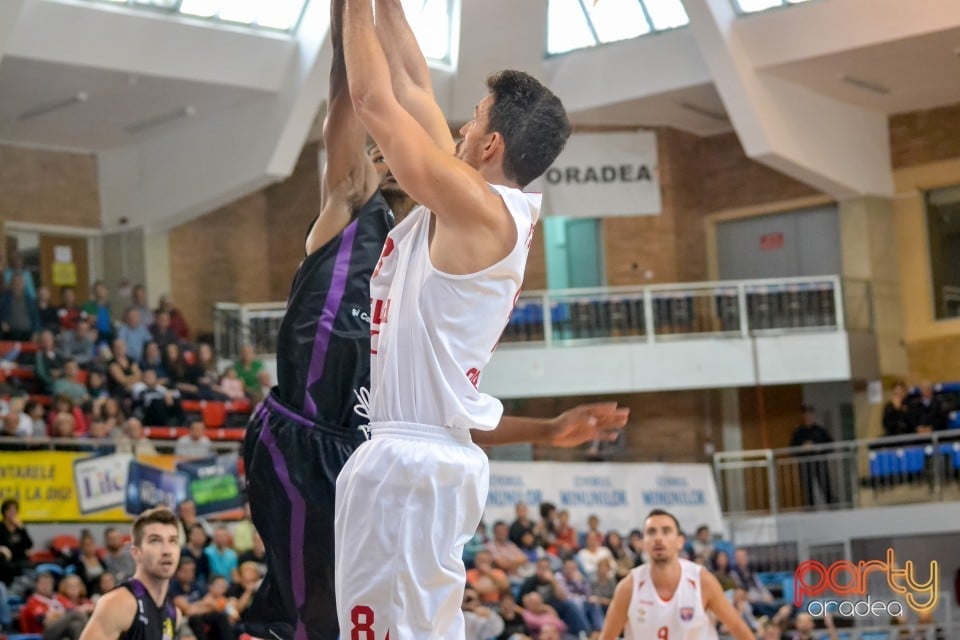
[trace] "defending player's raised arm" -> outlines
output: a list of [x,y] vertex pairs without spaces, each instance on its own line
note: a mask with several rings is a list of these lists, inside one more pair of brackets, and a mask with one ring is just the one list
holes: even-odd
[[600,636],[600,640],[617,640],[621,635],[627,623],[629,607],[633,588],[633,575],[628,575],[618,583],[611,603],[605,616],[603,627]]
[[704,599],[704,608],[713,613],[716,617],[736,640],[754,640],[754,635],[739,613],[727,598],[720,583],[705,567],[701,572],[701,587]]
[[414,34],[406,18],[401,0],[376,0],[376,19],[375,28],[389,64],[394,93],[401,106],[417,120],[439,147],[453,154],[455,150],[455,144],[445,117],[436,101],[428,66]]
[[81,635],[79,640],[116,640],[122,633],[128,629],[136,614],[137,610],[136,600],[128,590],[120,588],[110,592],[102,596],[98,601],[94,610]]
[[464,228],[476,229],[486,227],[502,231],[506,217],[501,200],[490,188],[479,172],[452,156],[448,149],[441,148],[413,116],[400,105],[393,92],[390,70],[385,55],[374,28],[372,6],[369,0],[347,0],[344,31],[344,49],[351,98],[358,117],[383,153],[399,185],[415,201],[427,207],[440,218],[461,221]]
[[319,249],[349,224],[353,212],[372,196],[378,185],[378,175],[365,150],[366,131],[356,116],[351,102],[343,49],[343,19],[345,0],[332,0],[330,33],[333,50],[329,82],[327,113],[323,128],[326,163],[323,171],[320,214],[307,239],[305,251],[308,255]]
[[618,407],[616,402],[600,402],[579,405],[551,419],[503,416],[496,429],[485,431],[477,430],[472,432],[474,442],[481,446],[496,446],[508,444],[531,443],[566,448],[578,446],[597,439],[611,441],[616,439],[626,424],[629,414],[629,408]]

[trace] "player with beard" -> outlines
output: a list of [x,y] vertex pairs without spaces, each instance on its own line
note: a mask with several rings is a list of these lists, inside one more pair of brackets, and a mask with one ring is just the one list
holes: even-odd
[[679,557],[685,541],[677,519],[666,511],[655,509],[645,519],[643,538],[644,551],[650,559],[648,563],[636,568],[618,584],[604,623],[600,640],[616,640],[623,631],[625,640],[655,639],[660,640],[715,640],[718,636],[710,614],[724,624],[731,635],[738,640],[751,640],[754,636],[724,593],[717,579],[706,568]]
[[136,570],[134,576],[99,599],[80,640],[173,640],[179,621],[179,616],[169,596],[169,584],[178,566],[180,551],[176,516],[167,508],[160,507],[143,512],[134,522],[132,532],[132,554],[136,563]]

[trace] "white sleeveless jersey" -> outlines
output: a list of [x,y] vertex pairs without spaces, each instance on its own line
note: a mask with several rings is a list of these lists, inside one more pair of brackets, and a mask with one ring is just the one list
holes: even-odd
[[420,205],[390,232],[371,282],[371,386],[368,412],[371,424],[404,422],[456,428],[491,430],[498,425],[504,408],[497,399],[478,391],[479,378],[501,336],[520,290],[532,234],[538,217],[541,196],[497,185],[490,186],[504,201],[517,227],[516,243],[507,257],[480,272],[467,275],[450,275],[434,269],[429,254],[430,211]]
[[658,595],[650,574],[649,565],[644,564],[632,570],[633,587],[628,610],[628,619],[624,634],[625,640],[714,640],[718,638],[715,628],[704,608],[701,587],[701,566],[681,558],[681,580],[670,601],[663,601]]

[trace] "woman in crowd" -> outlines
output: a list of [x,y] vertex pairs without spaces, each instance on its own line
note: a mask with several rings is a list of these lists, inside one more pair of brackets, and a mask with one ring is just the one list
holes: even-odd
[[106,567],[97,552],[96,540],[89,530],[84,529],[80,537],[80,546],[72,564],[75,573],[83,582],[89,594],[95,592],[100,578],[106,571]]
[[635,565],[635,558],[633,553],[618,532],[614,531],[609,531],[605,540],[605,545],[612,553],[615,563],[616,575],[619,580],[627,576]]
[[19,517],[19,503],[16,499],[8,498],[0,506],[2,513],[2,523],[0,523],[0,578],[7,586],[26,569],[30,566],[27,553],[33,546],[33,542],[30,536]]

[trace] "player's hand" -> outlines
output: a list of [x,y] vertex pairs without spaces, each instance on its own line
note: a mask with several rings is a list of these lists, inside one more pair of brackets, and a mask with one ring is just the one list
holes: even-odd
[[553,434],[550,440],[550,446],[570,448],[595,440],[615,441],[626,424],[629,414],[629,408],[619,408],[616,402],[601,402],[580,405],[565,412],[553,419]]

